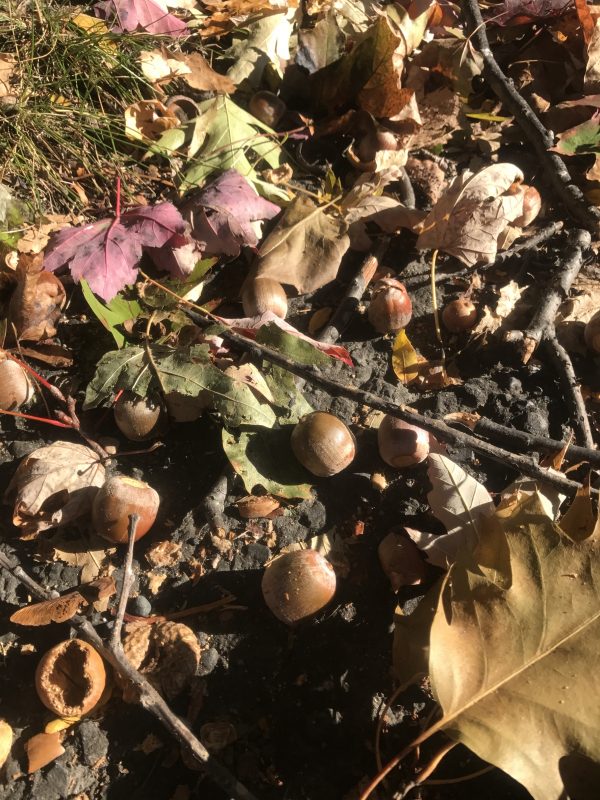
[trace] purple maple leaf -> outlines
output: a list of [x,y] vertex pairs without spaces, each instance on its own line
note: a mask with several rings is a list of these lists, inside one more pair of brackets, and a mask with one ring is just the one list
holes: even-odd
[[102,0],[93,7],[96,14],[109,21],[112,31],[119,33],[130,32],[140,29],[152,34],[164,34],[173,37],[184,35],[188,29],[187,24],[170,13],[162,0]]
[[248,181],[233,168],[223,173],[199,193],[182,205],[182,214],[191,224],[194,237],[204,243],[204,255],[217,255],[238,256],[242,246],[255,247],[259,242],[251,223],[258,220],[269,220],[281,211],[279,207],[259,196]]
[[135,282],[139,264],[144,248],[159,248],[167,244],[170,240],[177,241],[185,229],[185,224],[178,210],[170,202],[152,206],[135,207],[117,217],[104,219],[84,226],[66,228],[54,234],[45,253],[44,268],[51,272],[68,265],[75,281],[86,280],[93,292],[106,301],[110,300],[125,286]]

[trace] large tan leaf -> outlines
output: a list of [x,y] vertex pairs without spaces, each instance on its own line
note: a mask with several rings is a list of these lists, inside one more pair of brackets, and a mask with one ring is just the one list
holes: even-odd
[[343,220],[331,216],[325,208],[319,207],[310,199],[298,196],[286,210],[281,220],[263,243],[253,275],[267,276],[285,284],[294,286],[300,294],[314,291],[335,279],[343,256],[349,246],[349,239],[346,233],[347,225]]
[[27,538],[45,530],[61,526],[88,512],[97,489],[104,483],[105,470],[96,453],[84,445],[60,441],[51,445],[36,449],[23,459],[6,490],[4,498],[6,503],[14,503],[13,520]]
[[520,169],[510,163],[498,163],[485,168],[475,174],[464,172],[454,180],[423,222],[422,231],[417,242],[418,247],[424,249],[438,249],[455,256],[469,266],[478,263],[491,263],[496,257],[499,237],[513,220],[517,219],[523,212],[523,193],[514,185],[521,182],[524,176]]
[[431,564],[444,568],[454,562],[459,554],[463,552],[472,553],[482,538],[486,519],[493,515],[494,507],[492,499],[486,488],[446,456],[439,454],[430,454],[428,474],[432,487],[428,499],[432,512],[446,527],[448,533],[441,535],[434,535],[410,529],[408,533],[416,544],[426,555]]
[[600,732],[597,703],[600,692],[600,672],[597,667],[600,644],[600,543],[597,534],[581,542],[573,542],[548,518],[535,495],[524,499],[508,519],[499,520],[510,554],[511,583],[504,591],[484,577],[477,564],[456,563],[448,574],[433,622],[429,646],[429,670],[433,690],[443,710],[443,718],[419,738],[425,740],[436,730],[444,730],[453,739],[463,743],[482,758],[504,770],[526,787],[535,800],[556,800],[567,797],[588,800],[598,797],[600,766]]

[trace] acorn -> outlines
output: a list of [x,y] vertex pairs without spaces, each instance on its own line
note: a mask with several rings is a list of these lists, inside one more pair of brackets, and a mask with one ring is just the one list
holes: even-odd
[[150,530],[157,516],[160,500],[158,493],[146,483],[123,475],[117,475],[108,479],[95,495],[92,508],[92,519],[94,528],[97,534],[117,544],[128,542],[129,517],[133,514],[139,515],[135,537],[136,542]]
[[332,414],[325,412],[316,411],[304,416],[295,426],[291,436],[291,446],[296,459],[310,472],[317,477],[330,477],[342,471],[353,461],[356,451],[356,439],[350,430],[342,421]]
[[165,432],[166,426],[162,404],[148,397],[141,397],[130,391],[124,391],[116,402],[113,409],[114,418],[118,428],[129,439],[133,441],[141,441],[161,435]]
[[458,298],[448,303],[444,308],[442,312],[442,321],[447,330],[453,333],[459,333],[473,328],[477,321],[478,314],[476,305],[470,300],[466,298]]
[[390,581],[392,589],[396,593],[401,587],[416,585],[422,583],[426,575],[426,566],[417,547],[411,539],[396,532],[391,532],[382,539],[378,547],[378,555],[382,569]]
[[256,317],[270,311],[282,319],[286,316],[288,307],[286,294],[281,284],[272,278],[259,276],[246,281],[242,287],[241,296],[244,313],[247,317]]
[[289,552],[277,557],[266,566],[262,581],[262,593],[267,606],[278,619],[289,625],[293,625],[317,613],[332,599],[336,588],[336,577],[332,566],[324,557],[314,550],[308,549]]
[[0,410],[16,410],[27,403],[32,399],[34,392],[34,388],[25,371],[17,362],[10,358],[0,351]]
[[106,673],[103,660],[97,651],[85,641],[78,639],[71,639],[58,644],[45,653],[38,665],[35,675],[35,685],[39,698],[46,707],[59,717],[79,717],[92,711],[102,697],[106,682]]
[[584,340],[587,347],[595,353],[600,353],[600,311],[598,311],[592,317],[585,326],[584,331]]
[[530,224],[538,215],[541,209],[542,202],[540,194],[536,188],[526,184],[522,184],[521,189],[523,192],[523,210],[521,215],[512,222],[513,226],[524,227]]
[[257,495],[248,495],[237,500],[235,504],[239,514],[244,519],[255,519],[268,517],[275,511],[280,508],[280,501],[269,495],[255,496]]
[[429,432],[392,416],[386,415],[383,419],[377,433],[379,453],[382,459],[389,465],[395,468],[409,467],[420,463],[426,459],[429,453]]
[[412,316],[412,303],[404,285],[400,281],[390,278],[380,279],[376,284],[368,310],[368,319],[377,332],[381,334],[392,333],[399,331],[407,326]]
[[391,132],[380,129],[367,132],[359,141],[356,150],[356,154],[362,162],[370,162],[374,160],[377,153],[384,150],[391,151],[396,151],[398,148],[398,138]]
[[268,127],[275,128],[283,116],[287,109],[285,102],[271,91],[262,90],[255,93],[251,98],[248,106],[250,113]]

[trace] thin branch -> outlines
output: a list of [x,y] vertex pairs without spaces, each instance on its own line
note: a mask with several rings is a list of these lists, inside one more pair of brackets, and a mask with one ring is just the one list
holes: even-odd
[[132,566],[135,540],[137,528],[140,518],[136,512],[129,516],[128,539],[128,547],[123,569],[121,588],[113,630],[110,642],[110,647],[115,651],[122,648],[121,635],[126,608],[134,578]]
[[224,527],[224,508],[232,477],[231,468],[229,464],[227,464],[200,504],[199,509],[203,513],[207,523],[212,531],[215,532],[219,529]]
[[527,102],[518,92],[511,81],[504,75],[491,50],[487,36],[486,27],[481,14],[478,0],[461,0],[462,12],[466,22],[467,32],[475,43],[482,56],[484,64],[483,75],[505,107],[515,118],[533,149],[538,161],[556,194],[574,220],[591,232],[597,232],[600,226],[600,211],[587,203],[580,189],[573,184],[571,177],[563,161],[557,153],[548,151],[554,144],[554,136],[546,129]]

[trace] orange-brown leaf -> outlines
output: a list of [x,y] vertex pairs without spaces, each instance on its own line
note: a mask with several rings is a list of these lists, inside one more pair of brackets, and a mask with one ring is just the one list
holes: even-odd
[[34,626],[44,626],[53,622],[60,623],[67,621],[75,615],[82,604],[87,602],[78,591],[73,591],[60,597],[29,605],[20,609],[11,615],[10,621],[19,625]]

